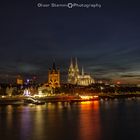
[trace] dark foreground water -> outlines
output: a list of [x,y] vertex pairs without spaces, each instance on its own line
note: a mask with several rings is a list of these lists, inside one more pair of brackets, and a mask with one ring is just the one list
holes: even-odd
[[11,106],[13,105],[4,106],[0,106],[0,140],[140,140],[140,100],[115,100],[111,101],[99,101],[76,103],[71,104],[67,103],[49,103],[45,105]]

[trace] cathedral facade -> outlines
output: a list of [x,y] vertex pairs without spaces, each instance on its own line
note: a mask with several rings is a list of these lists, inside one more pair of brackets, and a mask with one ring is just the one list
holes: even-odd
[[94,79],[88,74],[85,74],[84,71],[83,67],[81,72],[80,72],[77,61],[77,59],[75,59],[75,66],[72,60],[71,61],[70,66],[68,72],[68,83],[71,84],[79,85],[83,86],[87,86],[93,83],[95,83]]

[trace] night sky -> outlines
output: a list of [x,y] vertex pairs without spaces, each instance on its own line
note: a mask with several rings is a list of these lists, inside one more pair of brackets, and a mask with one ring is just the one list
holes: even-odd
[[[6,81],[8,79],[14,81],[17,75],[21,75],[26,78],[36,76],[38,81],[47,81],[48,68],[51,67],[54,60],[61,71],[62,82],[66,80],[67,73],[71,58],[77,57],[80,70],[83,65],[85,72],[92,74],[91,75],[96,78],[111,79],[114,81],[118,81],[129,83],[140,83],[140,5],[138,0],[100,0],[102,1],[96,0],[78,0],[72,1],[79,4],[86,3],[96,3],[101,4],[102,8],[50,8],[52,7],[40,8],[36,5],[39,3],[58,3],[58,0],[34,0],[30,1],[24,0],[22,2],[18,0],[9,1],[3,0],[0,4],[0,77],[0,82]],[[69,0],[61,1],[59,0],[59,3],[67,3],[73,2]]]

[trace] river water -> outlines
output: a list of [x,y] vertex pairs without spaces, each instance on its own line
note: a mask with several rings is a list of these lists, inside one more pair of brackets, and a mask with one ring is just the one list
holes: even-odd
[[140,140],[140,100],[131,100],[125,100],[98,101],[75,103],[69,104],[71,103],[48,103],[44,105],[26,105],[28,106],[18,105],[14,106],[10,105],[4,106],[0,106],[0,140]]

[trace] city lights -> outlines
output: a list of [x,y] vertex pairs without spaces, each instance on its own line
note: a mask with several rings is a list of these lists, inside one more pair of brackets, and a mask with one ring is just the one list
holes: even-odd
[[98,99],[97,98],[99,97],[97,95],[93,96],[84,95],[80,95],[80,98],[84,100]]

